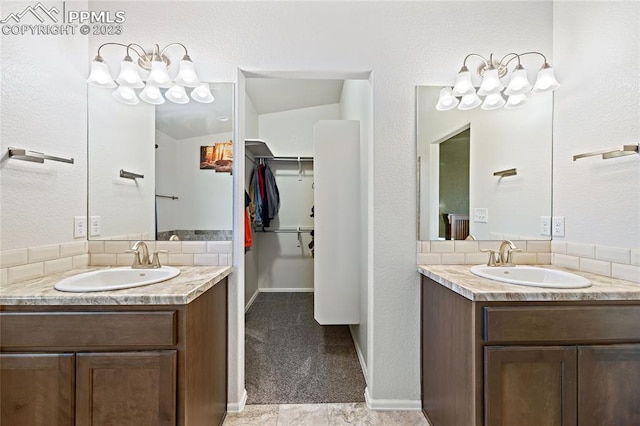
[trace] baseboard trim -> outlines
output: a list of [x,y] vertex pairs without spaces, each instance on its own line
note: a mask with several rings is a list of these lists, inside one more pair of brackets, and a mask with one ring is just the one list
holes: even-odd
[[228,402],[227,407],[227,412],[238,413],[242,412],[246,404],[247,398],[247,394],[246,389],[243,389],[243,391],[241,399],[239,402]]
[[360,347],[358,343],[357,339],[355,339],[353,331],[351,326],[349,326],[350,333],[353,341],[361,368],[362,369],[366,385],[370,384],[369,383],[367,366],[365,361]]
[[245,314],[254,302],[260,292],[259,288],[258,290],[256,290],[248,302],[245,307]]
[[314,292],[314,288],[259,288],[258,291],[261,292]]
[[369,393],[368,386],[365,390],[365,401],[369,409],[377,411],[421,411],[421,400],[396,400],[380,399],[376,400],[372,399]]

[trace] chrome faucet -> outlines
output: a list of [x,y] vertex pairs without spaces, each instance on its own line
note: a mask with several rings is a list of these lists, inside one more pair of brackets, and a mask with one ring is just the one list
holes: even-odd
[[127,253],[133,253],[134,257],[132,265],[132,268],[137,269],[150,269],[161,268],[159,257],[158,253],[166,253],[166,250],[160,250],[153,252],[152,256],[149,255],[148,247],[144,241],[137,241],[131,248],[130,250],[126,250]]
[[509,267],[511,266],[515,266],[512,259],[513,258],[512,253],[516,251],[522,251],[517,248],[513,242],[509,240],[504,240],[501,244],[499,249],[498,256],[498,264],[501,266],[505,266]]

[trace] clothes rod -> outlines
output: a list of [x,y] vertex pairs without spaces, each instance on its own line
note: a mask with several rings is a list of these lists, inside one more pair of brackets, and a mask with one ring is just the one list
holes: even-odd
[[264,159],[268,161],[283,161],[304,162],[311,162],[315,161],[313,157],[300,157],[286,156],[278,157],[260,156],[256,156],[253,158],[260,159]]
[[144,178],[144,175],[131,172],[121,169],[120,172],[120,177],[129,179]]
[[573,161],[583,158],[600,155],[602,156],[602,159],[607,159],[619,157],[639,153],[639,148],[640,144],[636,144],[634,145],[623,145],[621,149],[613,148],[597,151],[574,155],[573,157]]
[[300,228],[287,229],[281,228],[283,229],[256,229],[256,232],[273,233],[293,233],[310,232],[314,230],[313,228],[302,228],[298,227]]
[[40,152],[26,150],[26,149],[15,148],[9,147],[8,150],[9,158],[25,161],[40,163],[44,163],[45,160],[47,160],[74,164],[74,158],[68,158],[70,159],[55,156],[51,156]]
[[167,198],[173,200],[177,200],[180,198],[176,196],[172,196],[162,195],[156,194],[155,196],[158,198]]

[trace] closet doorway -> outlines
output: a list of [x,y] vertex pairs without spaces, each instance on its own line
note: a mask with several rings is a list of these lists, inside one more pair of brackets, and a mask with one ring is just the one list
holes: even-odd
[[[367,284],[368,222],[371,107],[371,85],[368,73],[350,78],[346,75],[285,75],[245,74],[244,107],[240,122],[245,142],[244,181],[247,194],[251,193],[251,244],[246,250],[244,259],[245,301],[245,386],[248,395],[247,404],[363,402],[366,384],[366,360],[361,346],[366,345],[366,327],[358,324],[367,322]],[[280,203],[276,214],[256,219],[255,203],[262,201],[260,184],[271,173],[278,191],[266,190],[267,208],[273,213],[273,205]],[[347,284],[327,291],[322,285],[346,278]],[[335,189],[335,199],[319,195],[327,192],[327,187]],[[324,262],[332,255],[336,256],[333,267]],[[341,195],[342,186],[352,187],[352,191]],[[335,243],[327,234],[338,231]],[[353,236],[341,243],[339,238],[348,234]],[[335,262],[349,261],[343,268]]]

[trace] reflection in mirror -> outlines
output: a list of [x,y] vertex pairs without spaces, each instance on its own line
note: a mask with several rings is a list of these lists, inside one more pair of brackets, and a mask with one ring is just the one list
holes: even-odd
[[531,97],[527,103],[518,108],[487,111],[480,109],[465,111],[457,109],[439,111],[435,109],[441,86],[418,86],[417,91],[417,141],[418,163],[418,240],[464,239],[493,240],[511,239],[516,240],[550,239],[549,235],[541,234],[540,224],[542,216],[551,216],[552,164],[552,118],[553,98],[550,92]]
[[[176,104],[169,102],[155,106],[142,102],[136,105],[125,105],[114,100],[110,91],[88,86],[88,211],[90,217],[99,218],[99,227],[89,227],[89,240],[130,240],[232,240],[232,201],[233,187],[228,158],[233,138],[233,83],[210,83],[215,102],[206,104],[193,101],[187,104]],[[126,177],[120,177],[120,170],[131,173]]]

